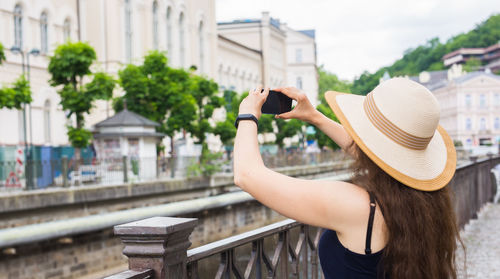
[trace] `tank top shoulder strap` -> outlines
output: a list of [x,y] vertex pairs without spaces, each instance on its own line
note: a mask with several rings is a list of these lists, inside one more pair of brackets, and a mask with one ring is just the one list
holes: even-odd
[[373,194],[374,193],[368,192],[369,193],[370,201],[370,210],[368,222],[366,237],[365,248],[365,254],[369,255],[370,253],[371,255],[371,240],[373,224],[374,219],[374,215],[376,207],[375,198]]

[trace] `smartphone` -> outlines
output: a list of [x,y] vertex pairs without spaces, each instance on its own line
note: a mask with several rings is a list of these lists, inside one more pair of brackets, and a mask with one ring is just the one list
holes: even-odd
[[267,98],[265,102],[262,107],[261,112],[264,114],[279,114],[291,111],[292,107],[292,99],[289,97],[280,92],[276,91],[270,90]]

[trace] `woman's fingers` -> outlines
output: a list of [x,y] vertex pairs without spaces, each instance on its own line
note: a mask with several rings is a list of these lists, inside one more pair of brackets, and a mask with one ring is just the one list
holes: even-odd
[[296,89],[291,87],[282,87],[274,89],[274,91],[277,91],[282,93],[291,98],[295,100],[297,100],[298,96],[298,93]]
[[278,114],[274,117],[276,118],[285,119],[290,119],[294,118],[294,112],[293,110],[291,111],[280,114]]

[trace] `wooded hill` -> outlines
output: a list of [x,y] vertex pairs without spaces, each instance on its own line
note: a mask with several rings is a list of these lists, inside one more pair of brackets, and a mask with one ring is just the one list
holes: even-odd
[[439,38],[432,38],[426,43],[415,48],[411,48],[405,51],[403,57],[389,66],[381,68],[374,73],[364,72],[358,77],[353,82],[351,90],[353,93],[366,95],[369,92],[379,83],[379,80],[386,71],[392,76],[416,75],[422,71],[432,71],[445,69],[443,64],[442,57],[446,54],[461,48],[487,47],[500,41],[500,14],[494,14],[467,33],[462,33],[452,37],[444,43],[440,42]]

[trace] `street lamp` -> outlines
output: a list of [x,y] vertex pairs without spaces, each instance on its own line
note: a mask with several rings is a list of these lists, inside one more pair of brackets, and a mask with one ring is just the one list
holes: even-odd
[[[29,104],[24,104],[23,109],[24,137],[26,157],[25,167],[26,179],[26,186],[28,190],[34,188],[34,184],[32,170],[31,166],[32,154],[32,116],[31,105],[29,105],[30,131],[30,145],[28,149],[27,140],[27,123],[26,106]],[[40,50],[33,48],[29,52],[25,53],[19,46],[14,46],[9,49],[14,54],[20,54],[22,59],[22,72],[24,76],[27,72],[27,79],[29,85],[30,83],[30,68],[29,57],[30,55],[37,56],[40,54]],[[26,63],[25,65],[25,55],[26,57]]]

